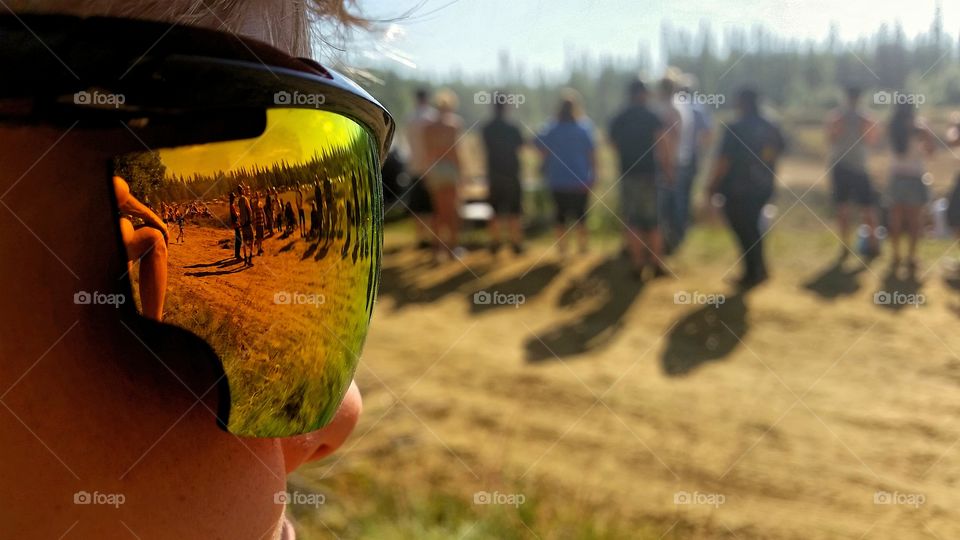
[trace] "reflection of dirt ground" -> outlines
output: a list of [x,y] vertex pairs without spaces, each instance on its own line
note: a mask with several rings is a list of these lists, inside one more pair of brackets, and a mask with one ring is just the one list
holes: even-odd
[[[328,418],[335,410],[300,410],[303,395],[316,392],[320,396],[337,395],[338,389],[349,382],[352,369],[343,369],[344,365],[354,366],[355,356],[344,352],[344,347],[358,348],[365,320],[364,307],[371,259],[359,255],[355,264],[351,248],[343,256],[345,240],[336,238],[329,242],[303,239],[295,232],[288,236],[278,234],[263,241],[264,256],[254,257],[254,266],[246,267],[234,257],[233,233],[229,229],[186,225],[186,242],[170,245],[168,294],[165,309],[165,322],[183,326],[208,340],[224,361],[235,403],[249,401],[244,407],[279,408],[291,417],[288,421],[311,423]],[[281,393],[250,389],[281,379],[301,384],[306,380],[316,381],[314,386],[285,386]],[[255,422],[258,426],[269,421],[255,414],[243,423]],[[298,358],[311,359],[307,365],[296,366],[289,361]],[[246,390],[235,385],[240,379],[252,386]],[[322,401],[318,398],[307,401],[312,405]],[[356,271],[354,264],[365,267],[363,271]],[[349,330],[350,321],[359,321]],[[316,365],[313,359],[324,359]]]

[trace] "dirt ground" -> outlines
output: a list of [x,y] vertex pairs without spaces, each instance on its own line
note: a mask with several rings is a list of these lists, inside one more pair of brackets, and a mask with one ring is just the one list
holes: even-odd
[[[721,280],[736,275],[737,256],[725,231],[715,226],[698,227],[670,266],[676,276],[647,282],[637,282],[617,255],[618,243],[611,235],[596,242],[590,253],[562,258],[544,237],[521,256],[473,251],[461,262],[434,263],[427,253],[411,249],[408,229],[388,229],[380,297],[357,376],[366,408],[358,430],[338,454],[299,473],[294,482],[357,484],[372,471],[377,483],[351,494],[330,492],[330,499],[353,497],[318,513],[327,523],[308,538],[340,537],[353,507],[382,490],[394,490],[414,499],[427,490],[470,501],[480,492],[527,495],[526,505],[601,508],[626,523],[654,523],[659,537],[809,539],[856,538],[960,538],[960,497],[956,488],[960,471],[960,338],[956,333],[960,294],[943,275],[940,258],[950,251],[951,241],[926,242],[918,281],[887,275],[887,255],[866,265],[854,258],[836,266],[837,239],[821,225],[830,220],[783,195],[778,205],[787,215],[769,236],[773,280],[744,296],[733,293]],[[532,519],[518,537],[547,538],[577,537]],[[185,246],[170,245],[172,263],[196,240],[189,228]],[[474,505],[475,519],[482,520],[491,505]],[[882,292],[903,302],[883,303]],[[800,168],[785,178],[803,176]]]

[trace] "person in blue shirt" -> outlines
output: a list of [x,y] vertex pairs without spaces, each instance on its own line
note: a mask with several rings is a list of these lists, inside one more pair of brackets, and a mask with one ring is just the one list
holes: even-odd
[[586,252],[588,248],[588,233],[585,221],[588,196],[595,181],[596,149],[592,122],[582,114],[578,94],[573,89],[565,89],[562,93],[556,116],[537,137],[536,145],[544,159],[543,168],[545,179],[554,201],[557,244],[561,254],[565,253],[566,237],[570,228],[576,228],[581,252]]
[[757,91],[750,89],[744,89],[739,92],[737,101],[738,119],[725,130],[710,182],[707,187],[707,201],[718,194],[724,197],[724,213],[741,247],[743,254],[744,272],[737,285],[743,290],[747,290],[765,281],[768,277],[763,252],[763,234],[760,229],[760,219],[763,208],[773,195],[776,164],[785,147],[784,139],[779,129],[760,114]]

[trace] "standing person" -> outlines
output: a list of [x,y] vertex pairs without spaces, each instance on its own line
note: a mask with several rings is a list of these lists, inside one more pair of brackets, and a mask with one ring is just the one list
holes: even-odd
[[183,243],[184,239],[184,217],[182,213],[178,213],[176,217],[176,223],[178,226],[178,232],[177,243]]
[[461,175],[461,166],[457,146],[462,130],[462,120],[455,112],[458,106],[458,98],[451,90],[445,89],[437,93],[435,101],[437,112],[436,118],[423,125],[424,147],[426,159],[433,164],[426,173],[425,181],[429,191],[434,217],[434,233],[436,237],[435,251],[439,257],[447,248],[451,249],[454,257],[459,259],[463,254],[463,249],[459,245],[458,183]]
[[254,249],[256,250],[256,255],[259,256],[264,253],[262,246],[265,233],[265,226],[267,220],[263,202],[260,199],[259,192],[255,192],[253,196],[252,206],[254,219],[255,241]]
[[525,142],[518,127],[507,119],[505,102],[495,101],[493,105],[494,115],[493,119],[483,127],[482,133],[486,155],[487,172],[489,188],[489,201],[494,211],[494,217],[490,220],[489,227],[491,242],[490,247],[491,253],[496,253],[501,243],[500,229],[506,227],[514,253],[520,255],[523,251],[522,208],[522,189],[520,181],[520,169],[519,152]]
[[676,224],[678,220],[676,215],[677,195],[673,179],[676,175],[676,159],[683,128],[681,115],[674,102],[677,86],[676,80],[678,76],[675,69],[671,67],[658,83],[655,103],[653,109],[660,117],[664,130],[658,144],[666,158],[658,172],[657,181],[658,193],[659,227],[664,246],[664,252],[669,255],[679,244],[679,232]]
[[412,114],[407,120],[405,127],[405,134],[409,150],[409,164],[411,172],[411,181],[408,204],[409,211],[414,215],[414,222],[417,247],[421,249],[426,249],[432,247],[433,243],[428,225],[433,219],[432,215],[433,211],[430,194],[424,179],[425,172],[431,168],[432,162],[427,158],[426,154],[423,130],[424,126],[436,119],[437,112],[430,103],[430,92],[425,88],[416,89],[415,96],[416,105]]
[[273,236],[273,218],[272,209],[273,200],[271,196],[271,188],[267,187],[265,191],[265,199],[264,203],[265,215],[265,227],[267,232],[266,236]]
[[724,213],[741,247],[744,272],[738,283],[740,289],[747,290],[765,281],[768,277],[763,254],[763,234],[760,229],[760,220],[763,208],[773,195],[776,163],[786,146],[779,128],[760,115],[757,92],[751,89],[743,89],[738,92],[737,105],[738,119],[726,128],[715,164],[711,180],[707,187],[707,201],[719,194],[725,198]]
[[657,184],[658,171],[669,171],[670,156],[666,155],[667,147],[657,142],[663,139],[665,127],[660,118],[647,105],[648,92],[644,83],[639,79],[631,82],[627,88],[628,104],[612,121],[609,130],[611,140],[618,154],[620,166],[620,177],[619,181],[622,218],[625,223],[624,239],[635,273],[641,277],[645,268],[652,266],[656,275],[664,275],[662,238],[659,230]]
[[596,149],[592,122],[581,113],[579,93],[572,89],[563,89],[555,118],[549,123],[537,138],[537,146],[543,156],[546,180],[553,197],[556,209],[555,228],[558,250],[565,255],[568,226],[577,228],[580,251],[584,254],[588,249],[588,231],[585,221],[588,195],[595,181]]
[[249,200],[245,194],[245,189],[242,185],[237,188],[238,201],[237,202],[239,214],[240,229],[242,244],[243,258],[246,266],[253,266],[252,258],[254,237],[252,208]]
[[711,118],[703,106],[694,99],[698,86],[698,80],[694,74],[681,75],[680,90],[674,98],[674,105],[680,118],[679,133],[675,163],[676,168],[673,203],[670,209],[670,227],[675,233],[676,248],[683,242],[691,220],[691,197],[693,185],[699,173],[700,157],[709,146],[711,137]]
[[921,210],[929,199],[928,187],[924,180],[927,174],[925,161],[935,150],[935,136],[922,118],[916,118],[915,105],[908,103],[896,104],[888,129],[889,137],[893,153],[890,168],[890,181],[888,185],[887,196],[890,203],[890,235],[893,252],[892,269],[895,273],[901,263],[900,246],[900,238],[905,228],[908,236],[908,249],[907,268],[910,276],[914,275],[917,267],[916,250],[921,229]]
[[845,259],[850,253],[848,242],[850,238],[850,205],[859,207],[862,221],[869,229],[866,257],[875,257],[879,250],[875,232],[877,224],[876,211],[876,194],[867,170],[866,161],[866,145],[874,142],[876,122],[859,106],[861,88],[850,86],[845,89],[846,100],[844,104],[829,113],[825,122],[826,135],[830,146],[830,162],[832,166],[833,200],[836,206],[838,232],[841,243],[841,260]]
[[240,229],[239,212],[234,192],[229,192],[229,214],[230,224],[234,232],[234,247],[235,259],[240,260],[241,258],[241,236]]
[[296,189],[295,198],[296,208],[298,216],[300,234],[301,238],[306,236],[306,220],[304,206],[304,194],[301,185],[298,184]]

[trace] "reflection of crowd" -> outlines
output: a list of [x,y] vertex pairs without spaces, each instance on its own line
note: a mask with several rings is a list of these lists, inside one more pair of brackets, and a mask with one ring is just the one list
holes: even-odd
[[[322,173],[316,173],[311,186],[297,184],[282,191],[274,187],[257,190],[251,189],[247,183],[241,183],[229,196],[229,220],[234,232],[234,256],[248,266],[253,266],[253,257],[264,255],[264,241],[272,237],[287,238],[295,233],[307,241],[315,241],[318,257],[328,253],[335,240],[342,240],[341,258],[351,258],[355,263],[358,258],[371,256],[375,247],[371,236],[364,228],[370,224],[364,217],[374,213],[374,195],[370,187],[370,179],[364,179],[362,173],[350,172],[348,181],[345,175],[332,177]],[[284,201],[282,195],[288,193],[291,200]],[[313,200],[308,200],[308,195],[312,190]],[[305,208],[309,204],[309,219]]]

